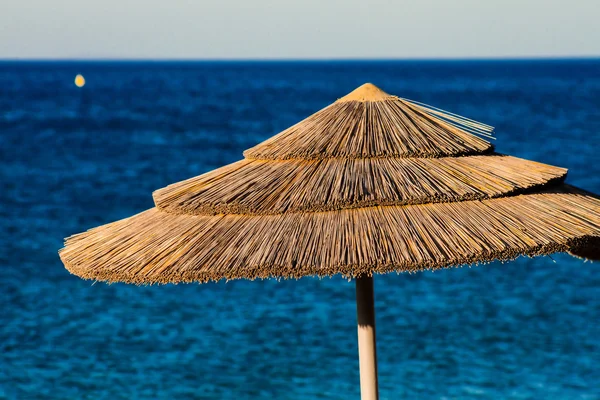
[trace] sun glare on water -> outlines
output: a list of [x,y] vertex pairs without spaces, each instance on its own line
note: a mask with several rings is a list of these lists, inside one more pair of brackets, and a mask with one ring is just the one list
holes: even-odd
[[85,79],[82,75],[78,74],[75,78],[74,82],[76,86],[81,88],[82,87],[85,85]]

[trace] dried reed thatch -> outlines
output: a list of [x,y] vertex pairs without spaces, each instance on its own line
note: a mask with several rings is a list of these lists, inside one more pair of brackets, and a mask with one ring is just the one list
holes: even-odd
[[86,279],[137,283],[200,282],[222,279],[343,275],[350,277],[395,271],[413,271],[566,251],[588,259],[600,259],[600,198],[563,183],[567,170],[495,153],[491,144],[483,138],[491,137],[492,127],[435,108],[387,94],[368,83],[301,122],[245,152],[246,159],[154,192],[156,207],[140,214],[68,238],[60,256],[69,271]]

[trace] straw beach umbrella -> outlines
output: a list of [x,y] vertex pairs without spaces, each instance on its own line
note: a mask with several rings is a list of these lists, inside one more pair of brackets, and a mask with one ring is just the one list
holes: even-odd
[[390,95],[368,83],[290,128],[244,152],[245,159],[193,178],[168,186],[153,193],[156,206],[137,215],[69,237],[59,255],[70,273],[92,280],[140,284],[218,281],[222,279],[299,278],[307,275],[326,276],[341,274],[356,281],[361,394],[364,399],[377,399],[377,379],[373,277],[374,273],[409,272],[537,255],[566,252],[589,259],[600,259],[600,198],[564,183],[567,170],[496,153],[487,139],[494,128],[417,102]]

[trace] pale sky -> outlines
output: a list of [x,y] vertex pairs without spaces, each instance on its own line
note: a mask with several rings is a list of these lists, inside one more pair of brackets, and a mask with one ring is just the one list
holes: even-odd
[[280,0],[0,0],[0,58],[128,58],[173,59],[270,58],[451,58],[600,56],[600,0]]

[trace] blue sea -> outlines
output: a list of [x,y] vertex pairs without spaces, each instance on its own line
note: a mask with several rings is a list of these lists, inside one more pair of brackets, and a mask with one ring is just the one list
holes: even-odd
[[[354,284],[339,277],[285,281],[244,281],[144,287],[83,281],[65,271],[57,255],[64,237],[134,214],[153,206],[151,191],[243,158],[241,152],[311,114],[365,82],[372,82],[390,93],[430,104],[495,126],[497,151],[570,169],[567,182],[600,194],[600,60],[451,61],[245,62],[0,62],[0,399],[359,399]],[[375,280],[380,392],[383,399],[600,399],[600,276],[597,265],[560,254],[553,256],[414,274],[377,275]],[[76,74],[84,74],[87,84],[81,90],[72,83]]]

